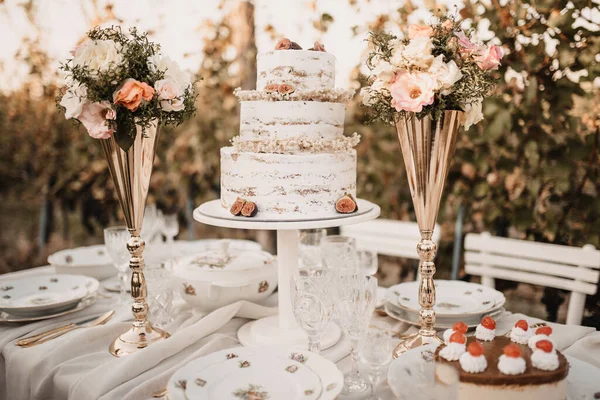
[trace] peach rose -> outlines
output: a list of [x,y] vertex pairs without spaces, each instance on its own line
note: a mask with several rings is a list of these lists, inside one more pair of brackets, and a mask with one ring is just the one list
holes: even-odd
[[92,138],[99,139],[108,139],[115,131],[109,127],[107,120],[112,120],[116,119],[116,112],[108,101],[101,101],[103,102],[85,103],[82,107],[82,111],[78,118],[78,119],[84,126]]
[[421,112],[424,106],[433,104],[436,85],[436,79],[428,73],[422,72],[410,73],[406,71],[400,71],[396,76],[389,89],[392,97],[392,106],[398,111]]
[[452,20],[448,19],[441,24],[441,25],[445,30],[449,30],[453,28],[454,24]]
[[484,70],[497,69],[503,56],[503,52],[501,48],[495,45],[492,45],[482,50],[475,58],[476,62],[480,68]]
[[431,37],[433,33],[433,29],[431,26],[427,25],[422,25],[412,24],[414,25],[410,25],[408,29],[408,33],[409,39],[413,39],[417,37]]
[[140,82],[132,78],[128,78],[123,83],[113,94],[113,103],[122,105],[132,112],[137,110],[143,100],[147,101],[151,100],[154,94],[154,89],[144,82]]

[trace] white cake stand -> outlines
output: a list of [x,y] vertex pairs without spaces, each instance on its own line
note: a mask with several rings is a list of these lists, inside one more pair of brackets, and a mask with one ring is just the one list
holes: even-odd
[[[203,204],[193,211],[194,220],[208,225],[231,228],[254,230],[277,230],[278,288],[279,315],[249,322],[240,328],[238,332],[238,338],[243,345],[248,346],[273,345],[291,345],[307,347],[308,340],[306,334],[297,326],[292,309],[290,286],[291,277],[298,270],[298,230],[328,228],[359,223],[375,219],[380,215],[380,207],[365,200],[357,199],[359,210],[353,214],[343,214],[330,218],[306,220],[280,221],[273,219],[265,219],[238,217],[233,216],[221,206],[220,200],[214,200]],[[339,341],[341,334],[340,328],[332,322],[322,338],[322,349],[332,346]]]

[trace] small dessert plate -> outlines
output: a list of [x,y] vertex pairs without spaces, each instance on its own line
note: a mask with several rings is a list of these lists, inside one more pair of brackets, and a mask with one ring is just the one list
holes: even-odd
[[85,275],[100,280],[106,279],[117,274],[117,270],[114,266],[112,261],[104,245],[95,245],[62,250],[52,254],[48,258],[48,263],[55,267],[56,273],[63,274],[74,274]]
[[96,279],[81,275],[59,274],[50,274],[9,280],[0,281],[0,310],[13,316],[24,317],[35,317],[50,314],[55,314],[76,307],[80,300],[98,291],[99,283]]

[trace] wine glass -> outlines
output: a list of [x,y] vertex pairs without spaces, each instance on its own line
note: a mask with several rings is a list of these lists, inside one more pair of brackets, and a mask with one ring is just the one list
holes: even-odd
[[332,318],[334,307],[334,300],[331,290],[331,286],[334,281],[332,271],[321,268],[307,269],[300,270],[298,275],[293,276],[291,282],[291,295],[293,312],[297,322],[300,326],[308,335],[308,350],[318,354],[321,349],[321,334],[327,327]]
[[363,274],[368,275],[375,275],[378,270],[378,255],[376,252],[368,250],[358,250],[357,253],[360,269]]
[[307,230],[301,230],[299,234],[299,267],[304,268],[308,267],[315,268],[320,268],[322,265],[321,246],[320,248],[321,240],[326,236],[327,232],[326,229],[309,229]]
[[145,241],[147,245],[154,242],[156,238],[161,225],[162,215],[161,211],[156,207],[156,204],[150,204],[145,209],[141,232],[140,235]]
[[168,244],[172,244],[179,231],[178,214],[167,214],[163,215],[162,222],[162,232],[165,236]]
[[330,235],[321,239],[321,250],[323,261],[323,265],[337,271],[346,270],[349,272],[356,273],[359,269],[356,247],[356,241],[354,238],[340,235]]
[[113,263],[118,271],[118,275],[120,291],[119,302],[122,304],[128,302],[128,296],[126,295],[127,283],[127,271],[129,264],[130,254],[127,248],[127,243],[130,237],[130,234],[126,226],[115,226],[115,227],[104,228],[104,240],[109,255]]
[[359,344],[364,337],[366,333],[368,325],[375,308],[377,285],[377,278],[370,276],[366,276],[361,273],[356,274],[352,273],[342,273],[336,277],[336,308],[341,326],[344,331],[350,340],[352,361],[352,369],[345,377],[344,387],[342,393],[347,394],[361,393],[367,391],[369,387],[368,383],[360,374],[358,367],[358,352]]
[[364,364],[368,370],[368,375],[371,387],[370,400],[379,400],[375,393],[377,385],[382,375],[386,372],[386,368],[392,360],[393,347],[392,342],[391,327],[388,323],[381,321],[373,321],[369,326],[360,351],[360,357],[362,364]]

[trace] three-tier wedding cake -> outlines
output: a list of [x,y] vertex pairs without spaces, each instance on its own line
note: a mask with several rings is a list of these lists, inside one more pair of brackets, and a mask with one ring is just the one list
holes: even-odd
[[[308,50],[302,50],[296,43],[286,39],[281,39],[274,50],[257,54],[257,90],[243,90],[237,89],[235,93],[241,103],[240,134],[232,140],[232,146],[221,148],[221,206],[231,210],[236,202],[252,202],[260,218],[303,219],[330,217],[336,215],[336,203],[345,196],[354,199],[356,190],[356,152],[353,147],[360,141],[358,135],[348,136],[343,135],[345,108],[344,104],[353,96],[353,91],[334,88],[335,74],[335,58],[319,44]],[[234,208],[233,214],[238,214],[239,208]]]

